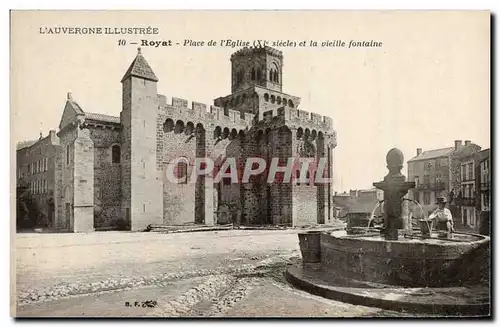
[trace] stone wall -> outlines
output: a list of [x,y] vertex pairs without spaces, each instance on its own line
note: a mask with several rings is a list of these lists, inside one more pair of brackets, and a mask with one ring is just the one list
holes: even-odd
[[60,179],[58,191],[58,195],[56,198],[56,208],[58,216],[56,219],[56,228],[63,230],[73,230],[73,216],[74,194],[74,162],[75,158],[74,147],[74,143],[77,137],[77,126],[67,126],[64,130],[59,133],[59,136],[61,148],[60,169]]
[[[281,91],[282,87],[282,53],[277,50],[268,51],[267,49],[262,49],[262,51],[255,51],[251,50],[246,52],[242,49],[231,57],[232,69],[232,88],[231,86],[232,93],[248,88],[256,84],[274,90]],[[276,82],[270,78],[269,73],[271,70],[275,70],[278,74],[278,81]]]
[[94,230],[94,144],[90,136],[90,131],[86,129],[77,128],[77,137],[74,142],[74,185],[73,208],[74,214],[72,232],[89,232]]
[[122,125],[120,138],[121,142],[121,183],[120,187],[121,191],[121,217],[126,224],[130,225],[131,221],[131,216],[130,212],[131,204],[131,146],[132,133],[131,106],[132,96],[131,92],[132,82],[130,78],[122,81],[122,110],[120,114],[120,120]]
[[117,227],[118,219],[122,218],[120,209],[121,205],[121,163],[112,163],[112,146],[116,145],[121,146],[120,141],[120,128],[111,126],[101,126],[99,127],[89,127],[90,137],[94,143],[94,192],[95,214],[95,228],[106,227]]
[[314,225],[318,223],[318,218],[317,187],[308,185],[302,185],[298,186],[294,186],[294,192],[293,203],[296,208],[296,219],[294,223],[295,226],[310,225]]
[[130,166],[130,180],[131,192],[130,204],[131,230],[135,231],[144,229],[151,224],[162,224],[163,220],[162,181],[162,177],[159,171],[157,171],[157,157],[156,153],[157,141],[157,127],[158,107],[157,86],[156,82],[134,77],[127,78],[131,80],[131,89],[130,87],[131,100],[129,108],[124,107],[124,111],[130,111]]
[[[292,191],[291,180],[289,181],[284,180],[284,173],[280,173],[279,178],[277,175],[276,181],[270,185],[270,198],[261,193],[270,202],[271,214],[271,221],[275,224],[281,224],[292,225],[292,207],[294,204],[292,201]],[[280,126],[282,127],[270,130],[268,134],[269,145],[268,154],[268,163],[270,166],[272,158],[279,158],[279,166],[286,166],[289,164],[288,159],[293,157],[292,148],[293,148],[292,135],[291,131],[285,126]]]
[[[170,130],[165,129],[162,122],[161,143],[163,151],[162,173],[163,181],[163,224],[170,225],[175,225],[189,223],[194,223],[195,209],[195,195],[196,183],[191,181],[191,176],[194,166],[196,155],[197,142],[196,137],[191,136],[191,133],[186,133],[186,126],[173,126],[174,128]],[[183,157],[190,163],[187,172],[187,184],[178,184],[168,179],[166,174],[168,169],[175,170],[177,165],[171,163],[171,161]]]
[[423,243],[419,242],[387,242],[381,239],[352,238],[348,237],[337,237],[321,232],[321,268],[329,271],[332,275],[364,281],[411,287],[444,287],[469,284],[476,284],[482,281],[488,271],[489,260],[484,261],[489,250],[490,242],[489,238],[475,237],[474,241],[468,242]]

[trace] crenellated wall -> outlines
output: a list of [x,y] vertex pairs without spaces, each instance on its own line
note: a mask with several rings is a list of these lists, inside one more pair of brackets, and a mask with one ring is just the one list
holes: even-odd
[[[122,109],[119,118],[96,114],[87,115],[69,95],[61,121],[59,136],[61,155],[55,161],[55,183],[56,228],[83,231],[104,227],[128,226],[132,230],[142,230],[151,224],[175,225],[196,223],[210,225],[216,223],[216,213],[223,207],[225,220],[245,224],[269,224],[300,225],[323,223],[329,218],[331,185],[267,182],[267,171],[247,183],[214,182],[214,176],[197,176],[196,181],[191,180],[196,158],[209,158],[220,164],[229,157],[237,159],[241,165],[239,174],[240,178],[247,159],[251,157],[264,158],[269,166],[273,158],[279,158],[281,166],[290,158],[327,158],[327,170],[332,172],[331,155],[337,143],[332,118],[299,109],[301,98],[282,92],[283,72],[283,56],[280,50],[264,47],[242,49],[232,55],[231,94],[214,100],[214,106],[175,97],[168,98],[156,92],[158,79],[140,52],[122,80]],[[182,157],[188,162],[187,178],[177,182],[166,179],[166,173],[176,159]],[[120,153],[119,161],[113,160],[111,149],[119,145]]]

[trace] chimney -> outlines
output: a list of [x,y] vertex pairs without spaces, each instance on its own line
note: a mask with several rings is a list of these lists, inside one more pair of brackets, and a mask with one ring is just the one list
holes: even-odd
[[418,156],[422,154],[422,148],[417,148],[417,156]]
[[465,146],[470,146],[471,145],[471,141],[469,140],[465,140]]
[[462,141],[460,140],[456,140],[454,141],[455,143],[455,150],[458,150],[462,145]]
[[71,92],[67,92],[67,100],[73,101],[71,100],[73,100],[72,95],[72,93]]

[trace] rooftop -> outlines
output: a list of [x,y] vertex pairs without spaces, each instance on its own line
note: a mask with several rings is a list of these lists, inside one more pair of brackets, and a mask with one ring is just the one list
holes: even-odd
[[76,101],[74,101],[72,97],[72,93],[70,92],[68,92],[67,97],[67,103],[69,103],[73,109],[74,109],[77,114],[84,114],[84,112]]
[[444,148],[425,151],[421,153],[421,154],[410,159],[408,162],[414,161],[425,160],[433,159],[443,157],[447,157],[451,155],[454,152],[455,148],[453,147],[447,147],[449,148]]
[[97,113],[86,112],[85,114],[85,118],[91,120],[120,124],[120,117],[113,116]]
[[158,82],[158,79],[153,71],[141,53],[141,48],[138,48],[138,52],[136,57],[130,66],[122,79],[122,82],[130,76],[138,77],[156,82]]
[[27,148],[38,142],[38,140],[30,140],[26,141],[22,141],[17,143],[16,146],[16,150],[20,150],[24,148]]
[[490,155],[491,157],[490,148],[483,150],[477,153],[476,152],[476,157],[478,161],[482,161],[490,157]]

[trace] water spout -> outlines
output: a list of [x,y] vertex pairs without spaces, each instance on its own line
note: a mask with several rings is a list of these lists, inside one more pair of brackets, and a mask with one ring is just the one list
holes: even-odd
[[[422,213],[422,217],[424,218],[426,222],[430,232],[432,231],[431,226],[428,221],[424,211],[423,208],[420,203],[415,200],[407,198],[404,198],[401,200],[405,201],[409,201],[415,203],[420,209]],[[380,207],[384,200],[379,200],[376,204],[370,216],[366,230],[368,232],[372,222],[375,217],[376,219],[375,212],[379,206]],[[412,217],[411,212],[409,215],[409,219],[408,224],[413,231],[412,221]]]
[[[420,203],[415,200],[407,198],[403,198],[403,201],[407,201],[415,203],[420,209],[422,213],[422,216],[426,222],[430,234],[432,232],[431,225],[429,225],[429,222],[426,216],[422,206],[421,207]],[[409,215],[410,218],[409,225],[412,227],[411,215]]]
[[368,233],[371,224],[373,220],[376,216],[375,217],[375,212],[380,205],[385,201],[383,200],[379,200],[381,201],[378,201],[373,210],[370,216],[368,223],[367,230],[366,230]]

